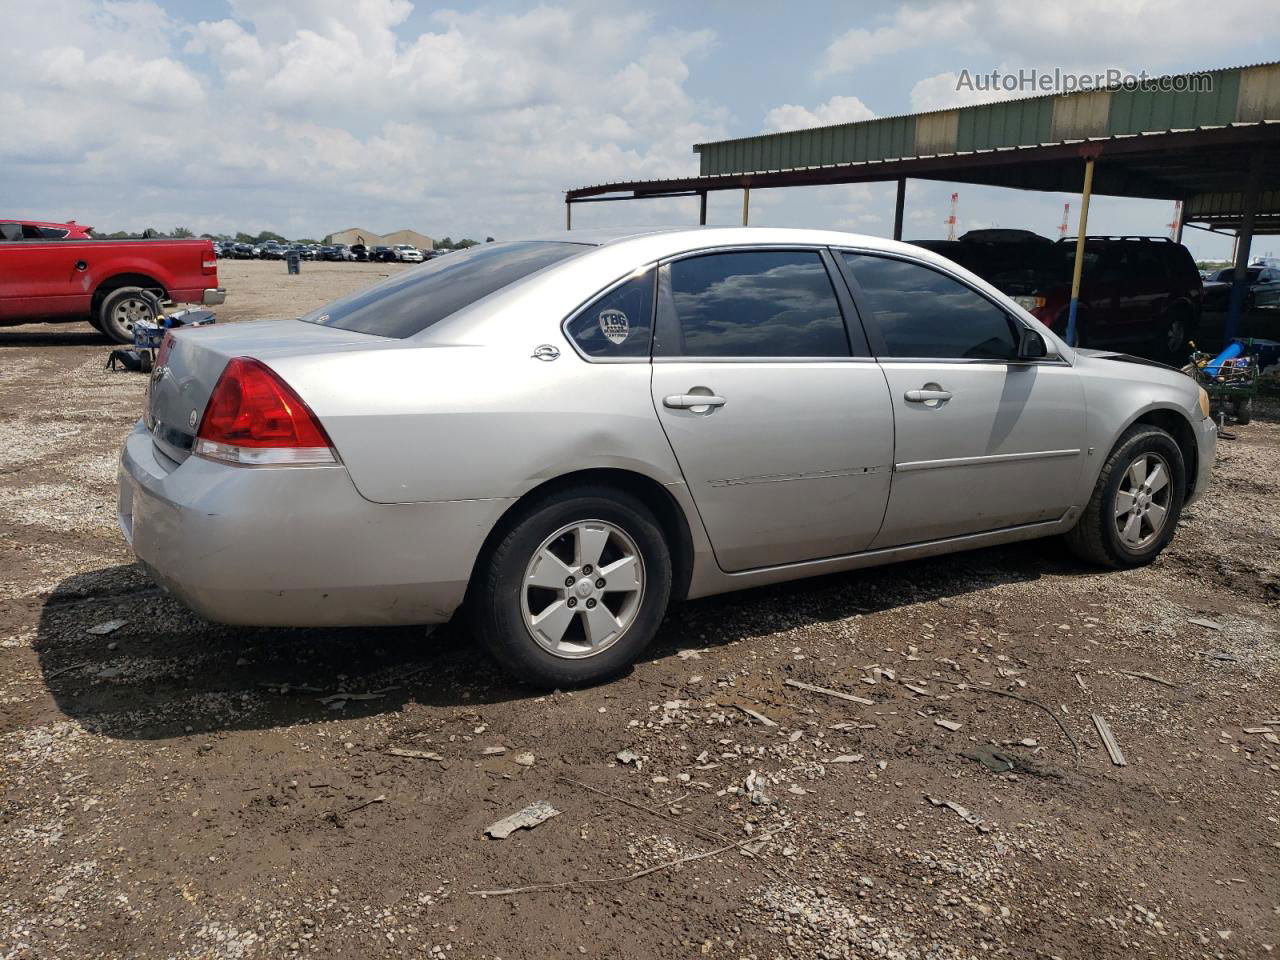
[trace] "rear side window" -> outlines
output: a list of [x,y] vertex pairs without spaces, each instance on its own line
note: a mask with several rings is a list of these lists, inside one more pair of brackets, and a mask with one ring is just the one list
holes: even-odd
[[919,264],[882,257],[847,253],[842,254],[864,295],[884,343],[882,357],[937,359],[1014,360],[1018,357],[1014,322],[1003,309],[953,278]]
[[789,357],[802,358],[849,357],[851,352],[840,308],[827,271],[819,252],[803,250],[763,250],[716,253],[682,259],[664,266],[659,295],[660,332],[655,347],[655,354],[700,357]]
[[489,295],[540,270],[591,249],[587,244],[530,241],[484,244],[432,260],[422,266],[395,275],[371,287],[341,298],[302,317],[303,321],[396,339],[409,337]]
[[651,342],[655,275],[655,270],[648,270],[625,281],[583,309],[568,322],[566,331],[583,352],[592,358],[649,358]]

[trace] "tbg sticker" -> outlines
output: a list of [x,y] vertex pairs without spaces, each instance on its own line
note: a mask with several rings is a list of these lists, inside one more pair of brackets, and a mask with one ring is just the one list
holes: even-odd
[[629,337],[629,321],[627,315],[618,309],[607,309],[598,314],[598,322],[602,333],[607,340],[616,345],[620,345]]

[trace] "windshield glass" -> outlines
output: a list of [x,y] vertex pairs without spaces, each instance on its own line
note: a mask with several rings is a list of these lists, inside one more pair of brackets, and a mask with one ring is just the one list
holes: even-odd
[[479,245],[401,272],[375,285],[330,303],[300,318],[305,321],[373,335],[396,338],[409,337],[493,293],[544,268],[591,249],[587,245],[562,242],[527,241]]

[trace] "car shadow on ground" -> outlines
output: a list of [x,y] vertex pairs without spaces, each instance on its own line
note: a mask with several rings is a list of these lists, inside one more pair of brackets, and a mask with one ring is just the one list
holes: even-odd
[[[205,622],[154,586],[138,565],[121,565],[71,577],[59,584],[43,605],[34,645],[47,686],[59,710],[93,732],[120,739],[155,740],[228,730],[256,729],[394,714],[409,704],[463,708],[543,696],[543,692],[518,685],[500,671],[458,621],[429,633],[425,628],[299,629],[228,627]],[[822,577],[675,605],[642,663],[637,679],[682,649],[714,647],[789,630],[973,593],[1003,584],[1092,571],[1069,560],[1056,542],[1026,543]]]
[[66,323],[68,324],[30,325],[8,328],[0,328],[0,349],[9,348],[42,347],[99,346],[104,348],[118,346],[87,323]]

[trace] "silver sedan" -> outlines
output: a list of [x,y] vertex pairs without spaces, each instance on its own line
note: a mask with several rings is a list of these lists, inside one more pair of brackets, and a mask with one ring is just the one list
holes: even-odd
[[482,245],[426,263],[294,320],[235,324],[170,333],[156,360],[145,415],[124,444],[118,513],[125,536],[154,577],[197,612],[221,623],[292,626],[438,623],[463,610],[499,662],[527,682],[554,687],[593,682],[624,670],[650,643],[670,602],[786,580],[1056,534],[1089,563],[1125,568],[1150,562],[1171,541],[1181,509],[1208,486],[1216,436],[1203,391],[1178,371],[1123,355],[1072,349],[991,285],[933,253],[905,244],[833,231],[701,228],[612,234],[570,233],[543,239]]

